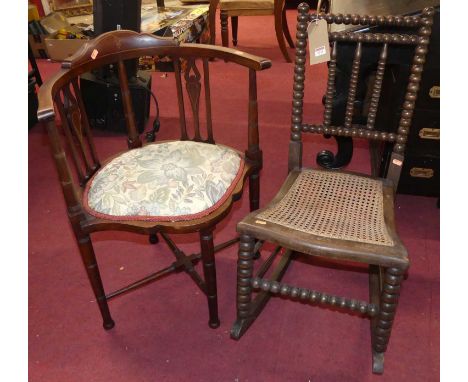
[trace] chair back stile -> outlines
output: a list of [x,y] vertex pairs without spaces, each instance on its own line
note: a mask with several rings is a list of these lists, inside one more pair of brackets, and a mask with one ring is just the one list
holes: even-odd
[[[392,180],[395,188],[397,187],[403,161],[405,148],[411,122],[428,47],[434,10],[430,8],[425,8],[420,16],[366,16],[334,14],[309,14],[309,6],[303,3],[299,7],[297,30],[297,44],[294,74],[291,128],[288,171],[302,168],[302,133],[315,133],[389,142],[393,144],[393,150],[387,175],[388,179]],[[329,32],[329,39],[332,45],[328,69],[328,79],[325,95],[323,124],[308,124],[303,122],[303,104],[306,61],[307,30],[309,22],[324,18],[328,24],[349,24],[359,26],[391,26],[403,29],[401,34],[395,33],[349,32]],[[377,131],[375,124],[387,60],[389,45],[414,45],[414,53],[398,126],[395,132]],[[363,80],[359,78],[361,57],[366,44],[381,45],[374,81],[370,93],[370,100],[366,124],[353,124],[354,107],[358,81]],[[355,52],[351,70],[343,125],[332,127],[333,98],[335,94],[336,64],[341,42],[356,44]],[[405,31],[417,29],[416,33]]]

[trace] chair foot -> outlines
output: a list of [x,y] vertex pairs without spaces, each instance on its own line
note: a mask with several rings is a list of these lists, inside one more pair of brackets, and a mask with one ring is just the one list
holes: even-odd
[[106,296],[104,290],[97,262],[91,240],[90,235],[77,235],[77,239],[81,257],[87,273],[88,278],[90,283],[103,320],[103,325],[106,330],[110,329],[114,326],[114,322],[111,317]]
[[209,321],[208,325],[209,325],[210,328],[215,329],[219,327],[220,325],[220,323],[219,318],[218,320],[211,322],[213,321]]
[[233,339],[238,340],[240,337],[241,322],[238,322],[241,320],[236,320],[233,325],[230,331],[230,337]]
[[230,337],[235,340],[239,340],[244,333],[245,333],[252,323],[254,321],[251,319],[237,319],[234,323],[231,329],[230,333]]
[[150,244],[155,244],[159,243],[159,239],[157,235],[158,234],[150,234],[149,236],[149,240]]
[[105,330],[109,330],[113,328],[115,326],[115,322],[111,319],[112,320],[105,321],[103,322],[103,326]]
[[373,359],[372,370],[374,374],[382,374],[384,370],[384,353],[379,353],[374,351],[373,354]]

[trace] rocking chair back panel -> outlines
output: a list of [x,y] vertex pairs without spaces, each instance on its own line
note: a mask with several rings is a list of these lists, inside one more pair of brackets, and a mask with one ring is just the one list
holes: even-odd
[[[414,109],[430,37],[434,10],[430,8],[425,9],[420,16],[368,16],[332,14],[309,14],[307,6],[301,5],[299,9],[297,29],[297,43],[294,78],[290,146],[289,170],[300,168],[302,164],[302,133],[315,133],[389,142],[393,144],[393,153],[389,178],[397,183],[409,130]],[[308,38],[307,30],[308,24],[323,18],[329,24],[350,24],[370,27],[368,32],[353,33],[352,31],[329,33],[329,39],[332,44],[328,73],[327,89],[325,94],[323,124],[308,124],[303,121],[303,104],[306,67],[306,49]],[[409,46],[413,51],[413,59],[397,131],[393,132],[379,131],[375,124],[386,66],[389,45]],[[337,57],[340,51],[339,46],[343,44],[355,44],[355,52],[348,87],[348,95],[342,125],[331,127],[331,118],[334,104],[336,69]],[[366,124],[354,123],[353,119],[358,81],[363,81],[360,77],[360,61],[365,49],[374,49],[379,46],[378,62],[375,72],[375,79],[371,88]],[[401,33],[372,33],[373,26],[390,26],[401,29]]]

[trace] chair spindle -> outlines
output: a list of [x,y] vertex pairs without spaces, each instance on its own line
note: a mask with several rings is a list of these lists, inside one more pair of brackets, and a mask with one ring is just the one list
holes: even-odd
[[72,131],[72,136],[75,135],[77,142],[78,140],[79,153],[83,163],[86,170],[85,180],[87,180],[92,172],[92,166],[89,162],[86,154],[86,150],[83,138],[84,131],[83,130],[81,120],[82,114],[86,114],[80,112],[76,99],[71,92],[69,86],[67,85],[64,90],[65,97],[69,100],[68,114],[69,118],[69,126]]
[[205,103],[206,115],[207,137],[207,142],[214,143],[214,140],[212,128],[211,102],[210,86],[209,71],[209,62],[207,58],[203,59],[204,83]]
[[181,67],[179,58],[174,58],[174,65],[176,85],[177,90],[177,94],[179,109],[179,120],[181,132],[181,140],[188,140],[188,137],[185,116],[185,110],[183,92],[182,88],[181,73]]
[[331,118],[332,114],[333,100],[335,89],[336,66],[337,54],[337,43],[336,40],[333,44],[328,70],[328,77],[326,95],[325,100],[324,121],[323,125],[326,127],[330,127]]
[[100,166],[100,162],[98,158],[97,151],[95,147],[92,134],[87,115],[85,111],[86,110],[84,104],[81,93],[78,83],[78,81],[75,77],[72,81],[73,90],[78,104],[79,110],[81,110],[81,120],[84,132],[86,136],[89,149],[93,163],[93,171],[97,170]]
[[[85,184],[86,180],[81,167],[79,157],[77,150],[70,128],[69,123],[69,119],[67,115],[64,104],[61,99],[60,94],[61,93],[57,93],[55,100],[60,116],[62,123],[62,128],[64,132],[68,146],[70,150],[72,161],[75,168],[79,183],[82,187]],[[65,94],[62,95],[66,98]]]
[[124,61],[120,60],[118,62],[118,69],[120,85],[122,97],[123,108],[125,117],[128,136],[127,140],[129,149],[141,147],[142,145],[137,129],[136,123],[132,105],[130,89],[129,88],[127,74],[125,66]]
[[348,92],[348,98],[346,107],[345,120],[344,124],[345,128],[351,128],[352,124],[352,120],[354,111],[354,104],[356,96],[359,73],[360,64],[362,49],[362,45],[359,41],[356,47],[355,54],[352,66],[349,89]]
[[387,51],[388,45],[384,44],[382,49],[378,63],[370,102],[367,120],[367,129],[372,130],[374,127],[380,96],[384,74],[387,56]]

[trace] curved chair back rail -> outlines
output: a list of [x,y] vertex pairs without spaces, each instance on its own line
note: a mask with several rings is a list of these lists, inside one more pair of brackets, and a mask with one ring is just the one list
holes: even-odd
[[175,39],[158,37],[154,35],[126,30],[120,30],[105,33],[85,44],[72,56],[62,63],[62,70],[45,83],[39,94],[39,102],[38,117],[41,122],[50,119],[55,115],[53,107],[53,97],[59,88],[66,84],[72,78],[96,68],[123,60],[127,60],[144,56],[166,56],[180,58],[195,57],[213,59],[218,58],[244,66],[255,71],[271,68],[271,61],[267,59],[239,51],[239,50],[203,44],[179,44]]

